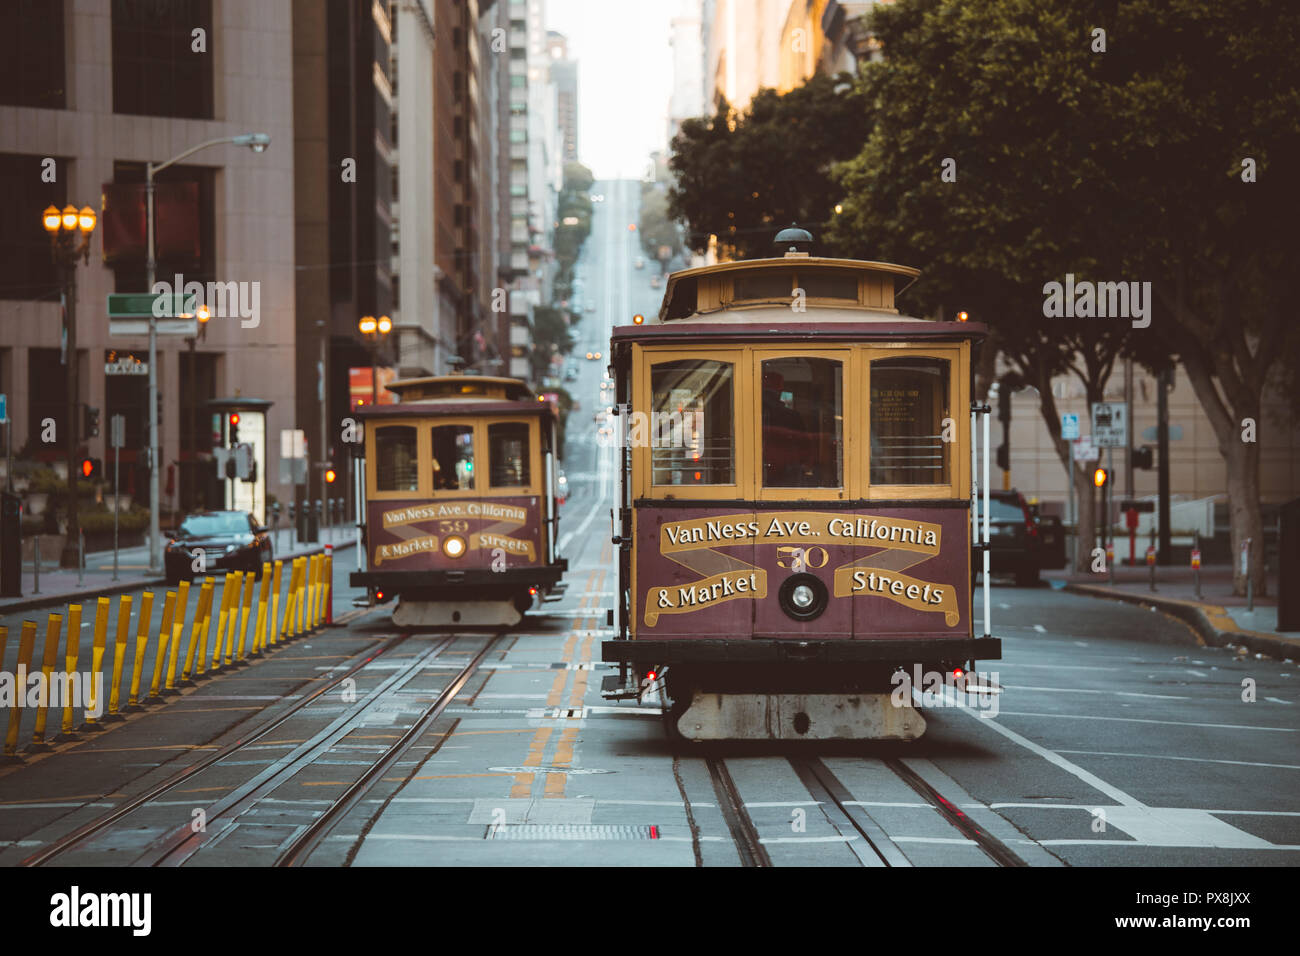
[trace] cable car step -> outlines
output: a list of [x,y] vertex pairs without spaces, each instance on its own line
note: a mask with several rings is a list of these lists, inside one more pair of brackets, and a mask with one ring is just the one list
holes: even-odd
[[602,699],[611,700],[637,699],[639,695],[638,689],[628,689],[618,674],[611,674],[602,678],[601,693]]

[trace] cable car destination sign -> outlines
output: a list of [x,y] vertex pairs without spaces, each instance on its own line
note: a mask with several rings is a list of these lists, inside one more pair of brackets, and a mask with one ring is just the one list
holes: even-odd
[[741,598],[766,598],[769,571],[722,549],[748,547],[752,557],[759,546],[776,545],[777,575],[827,567],[833,551],[843,556],[845,548],[872,547],[870,553],[852,553],[852,560],[833,569],[834,597],[866,596],[883,598],[915,611],[942,612],[947,628],[960,623],[955,586],[923,580],[902,573],[910,567],[940,556],[942,526],[926,521],[848,513],[798,512],[741,513],[664,522],[659,529],[659,554],[703,577],[686,585],[653,586],[645,592],[645,625],[654,627],[660,615],[693,612]]

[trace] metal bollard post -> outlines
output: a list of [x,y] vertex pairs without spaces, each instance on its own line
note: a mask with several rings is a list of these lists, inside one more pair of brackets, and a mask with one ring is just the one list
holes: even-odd
[[85,541],[84,530],[79,529],[79,549],[78,572],[78,585],[82,586],[85,566]]
[[1194,531],[1193,549],[1191,559],[1194,576],[1195,596],[1198,601],[1202,599],[1200,575],[1200,561],[1199,530]]

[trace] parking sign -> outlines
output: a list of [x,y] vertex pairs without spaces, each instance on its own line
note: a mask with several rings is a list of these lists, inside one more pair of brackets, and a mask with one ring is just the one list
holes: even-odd
[[1128,447],[1128,435],[1127,404],[1122,402],[1100,402],[1092,404],[1092,442],[1099,447]]
[[1079,416],[1076,414],[1062,414],[1061,419],[1061,438],[1070,442],[1079,438]]

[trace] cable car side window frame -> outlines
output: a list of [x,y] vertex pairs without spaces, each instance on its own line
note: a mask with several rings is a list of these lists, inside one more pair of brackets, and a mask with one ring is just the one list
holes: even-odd
[[[487,418],[479,422],[482,433],[481,437],[476,439],[486,451],[485,458],[488,477],[476,493],[479,497],[530,496],[541,494],[544,452],[540,448],[541,429],[543,420],[537,416],[504,416]],[[491,427],[496,425],[526,425],[528,429],[528,455],[529,481],[521,485],[494,485],[491,477],[494,471],[493,450],[491,446]]]
[[[857,411],[863,416],[859,431],[863,439],[862,451],[855,456],[859,461],[866,499],[956,499],[969,497],[969,468],[970,438],[968,389],[970,369],[969,347],[962,344],[940,345],[906,342],[878,345],[863,351],[862,402]],[[872,365],[875,361],[892,358],[928,359],[947,363],[947,416],[953,420],[954,440],[942,444],[947,458],[945,463],[947,482],[915,484],[879,483],[871,481],[872,419],[871,399],[872,389]],[[943,420],[941,416],[940,425],[942,435]]]
[[[857,391],[854,358],[857,350],[844,344],[807,348],[792,348],[775,344],[771,346],[755,346],[751,348],[748,395],[753,412],[751,447],[753,451],[747,467],[754,480],[756,497],[765,500],[820,500],[835,501],[849,499],[857,477],[852,463],[856,457],[854,416],[850,414]],[[764,484],[763,417],[761,407],[763,363],[783,358],[803,358],[837,362],[840,366],[840,484],[836,486],[768,486]]]
[[[642,423],[647,439],[647,443],[633,443],[635,422],[621,417],[616,420],[616,428],[623,430],[628,443],[632,445],[633,498],[738,499],[752,496],[753,478],[750,462],[750,421],[752,417],[745,386],[747,349],[731,347],[703,350],[685,349],[675,346],[648,346],[637,343],[633,348],[633,367],[635,371],[633,411],[642,411],[646,417]],[[653,484],[652,450],[648,443],[653,426],[653,370],[658,364],[688,362],[713,362],[731,367],[732,463],[732,482],[727,484]]]
[[[376,500],[403,499],[426,496],[428,492],[428,480],[424,463],[426,456],[423,419],[413,418],[399,418],[394,420],[381,422],[372,421],[367,423],[365,439],[367,458],[366,471],[367,497]],[[414,433],[416,482],[415,488],[379,489],[379,434],[388,429],[406,429]]]

